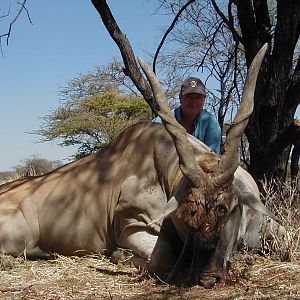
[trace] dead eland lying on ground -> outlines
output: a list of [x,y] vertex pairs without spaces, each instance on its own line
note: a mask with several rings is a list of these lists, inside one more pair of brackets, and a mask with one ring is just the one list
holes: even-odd
[[110,254],[118,247],[129,249],[132,253],[132,260],[135,265],[145,267],[169,280],[175,280],[182,269],[189,265],[190,269],[188,281],[210,286],[218,280],[226,281],[226,264],[233,249],[241,239],[245,239],[249,247],[255,247],[259,241],[259,232],[262,220],[262,213],[269,214],[260,200],[258,188],[251,176],[238,165],[237,150],[238,144],[253,108],[253,98],[257,75],[267,48],[266,44],[256,56],[249,70],[241,103],[233,124],[228,132],[223,153],[220,157],[215,154],[205,145],[191,136],[178,124],[167,106],[165,96],[156,78],[144,61],[140,63],[149,81],[159,108],[158,113],[164,124],[144,123],[130,127],[120,134],[109,146],[97,153],[61,167],[45,175],[5,184],[0,189],[0,246],[7,254],[34,256],[54,252],[64,255],[83,255],[93,253],[105,253]]

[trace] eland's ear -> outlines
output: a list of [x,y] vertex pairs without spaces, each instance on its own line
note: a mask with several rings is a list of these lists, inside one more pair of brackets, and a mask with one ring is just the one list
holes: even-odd
[[274,214],[261,202],[259,198],[259,194],[258,189],[256,195],[250,188],[249,190],[249,186],[244,183],[246,182],[242,180],[237,178],[234,178],[234,182],[233,184],[234,190],[239,200],[239,203],[243,205],[247,206],[275,220],[276,220],[276,218]]
[[275,220],[277,219],[273,213],[256,197],[253,194],[249,192],[244,192],[240,193],[236,193],[238,194],[239,201],[240,203],[249,207]]

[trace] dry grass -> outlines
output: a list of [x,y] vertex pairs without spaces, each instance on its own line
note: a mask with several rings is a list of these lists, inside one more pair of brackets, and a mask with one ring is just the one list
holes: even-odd
[[[271,211],[273,212],[279,223],[285,229],[285,236],[275,230],[268,231],[269,237],[264,236],[263,245],[267,253],[278,259],[286,261],[294,261],[300,259],[300,194],[299,187],[292,187],[288,184],[275,184],[274,181],[272,185],[265,183],[263,186],[265,195],[262,200]],[[266,222],[273,222],[270,219]]]
[[20,258],[14,258],[2,254],[0,258],[0,299],[45,299],[49,300],[68,299],[130,299],[134,300],[143,299],[239,299],[243,300],[270,299],[300,299],[300,262],[280,262],[255,254],[251,254],[246,253],[237,253],[232,257],[231,274],[237,281],[225,287],[217,286],[211,290],[207,290],[199,286],[187,287],[178,287],[166,284],[153,277],[140,272],[131,266],[113,264],[103,256],[95,256],[79,258],[59,256],[52,260],[41,260],[31,261]]

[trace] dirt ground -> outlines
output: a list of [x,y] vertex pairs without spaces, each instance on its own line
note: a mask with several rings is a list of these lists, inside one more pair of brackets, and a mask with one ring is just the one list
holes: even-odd
[[45,299],[49,300],[72,299],[111,299],[129,299],[133,300],[150,299],[239,299],[247,300],[266,299],[279,299],[300,300],[300,261],[290,262],[280,262],[265,256],[243,252],[234,254],[231,260],[230,273],[237,281],[225,286],[217,286],[211,289],[205,289],[200,286],[181,287],[167,284],[154,277],[141,272],[132,266],[122,264],[116,265],[112,263],[104,256],[93,256],[81,258],[60,256],[50,260],[38,260],[32,261],[4,255],[0,255],[0,299]]

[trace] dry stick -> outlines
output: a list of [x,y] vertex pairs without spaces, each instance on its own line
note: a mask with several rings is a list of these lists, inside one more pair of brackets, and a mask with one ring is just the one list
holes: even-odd
[[37,284],[38,283],[31,283],[33,284],[23,285],[25,286],[16,287],[8,288],[0,289],[0,292],[4,293],[7,292],[13,292],[22,291],[28,289]]

